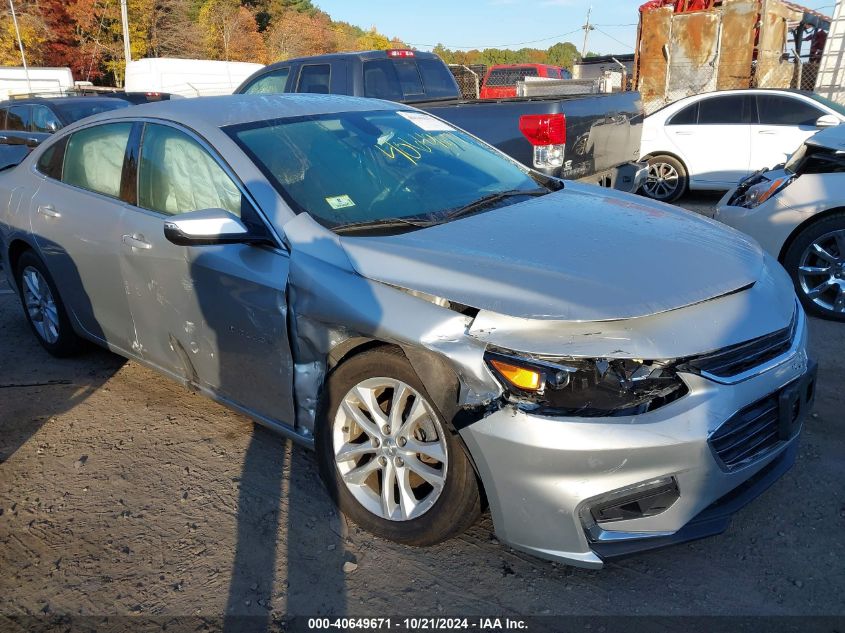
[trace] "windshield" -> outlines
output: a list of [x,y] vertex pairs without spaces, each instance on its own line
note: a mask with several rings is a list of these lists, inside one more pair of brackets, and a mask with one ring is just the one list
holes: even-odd
[[119,98],[104,98],[102,99],[92,99],[89,101],[55,102],[54,107],[60,114],[67,124],[72,123],[84,118],[100,113],[127,107],[132,104]]
[[833,110],[839,114],[845,117],[845,106],[842,105],[820,95],[813,93],[809,93],[808,96],[818,102]]
[[427,223],[447,221],[453,212],[484,198],[507,192],[507,196],[496,197],[493,206],[522,201],[525,197],[518,194],[537,195],[539,184],[549,182],[465,133],[427,114],[416,111],[373,111],[344,113],[251,123],[225,129],[259,167],[296,212],[307,212],[325,226],[335,229],[349,225],[407,219]]

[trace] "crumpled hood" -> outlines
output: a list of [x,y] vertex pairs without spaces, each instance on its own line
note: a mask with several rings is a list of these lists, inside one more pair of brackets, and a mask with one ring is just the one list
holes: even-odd
[[567,182],[565,190],[429,228],[392,236],[366,237],[345,236],[340,240],[356,272],[370,279],[439,296],[466,305],[515,317],[585,321],[628,319],[672,310],[734,292],[756,282],[763,266],[763,253],[755,242],[730,228],[679,209],[634,196]]

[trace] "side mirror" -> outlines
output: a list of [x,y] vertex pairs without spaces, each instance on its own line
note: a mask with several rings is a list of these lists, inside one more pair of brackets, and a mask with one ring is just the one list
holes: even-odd
[[225,210],[216,208],[184,213],[167,220],[164,225],[164,234],[167,240],[177,245],[184,246],[200,246],[205,245],[262,243],[267,241],[267,237],[254,235],[244,223],[235,215]]
[[816,127],[819,128],[831,127],[836,126],[840,124],[840,119],[834,115],[830,114],[824,114],[817,119],[815,123]]
[[59,124],[55,121],[47,121],[46,128],[49,133],[55,133],[59,128]]

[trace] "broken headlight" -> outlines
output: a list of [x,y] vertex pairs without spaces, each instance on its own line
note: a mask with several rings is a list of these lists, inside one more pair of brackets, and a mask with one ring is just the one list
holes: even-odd
[[677,374],[674,361],[652,361],[633,359],[558,359],[528,358],[490,350],[484,355],[487,365],[505,389],[508,399],[524,407],[543,414],[595,417],[636,415],[657,409],[685,395],[689,389]]
[[794,180],[795,176],[791,175],[786,175],[770,181],[764,177],[758,182],[749,185],[742,191],[737,190],[729,204],[751,209],[758,206],[782,190]]

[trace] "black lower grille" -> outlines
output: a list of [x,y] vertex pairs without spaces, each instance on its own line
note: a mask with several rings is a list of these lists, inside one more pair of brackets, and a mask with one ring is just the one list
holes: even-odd
[[786,328],[772,333],[740,344],[725,348],[713,353],[690,360],[687,364],[699,372],[704,372],[722,378],[730,378],[784,354],[791,348],[796,332],[798,318],[796,313],[790,325]]
[[717,428],[708,441],[716,457],[726,470],[732,470],[756,460],[773,449],[792,439],[798,432],[804,417],[812,407],[815,389],[816,363],[810,363],[807,372],[800,378],[771,394],[742,409]]
[[709,440],[711,446],[717,456],[728,469],[735,468],[781,443],[779,424],[779,391],[743,409],[719,427]]

